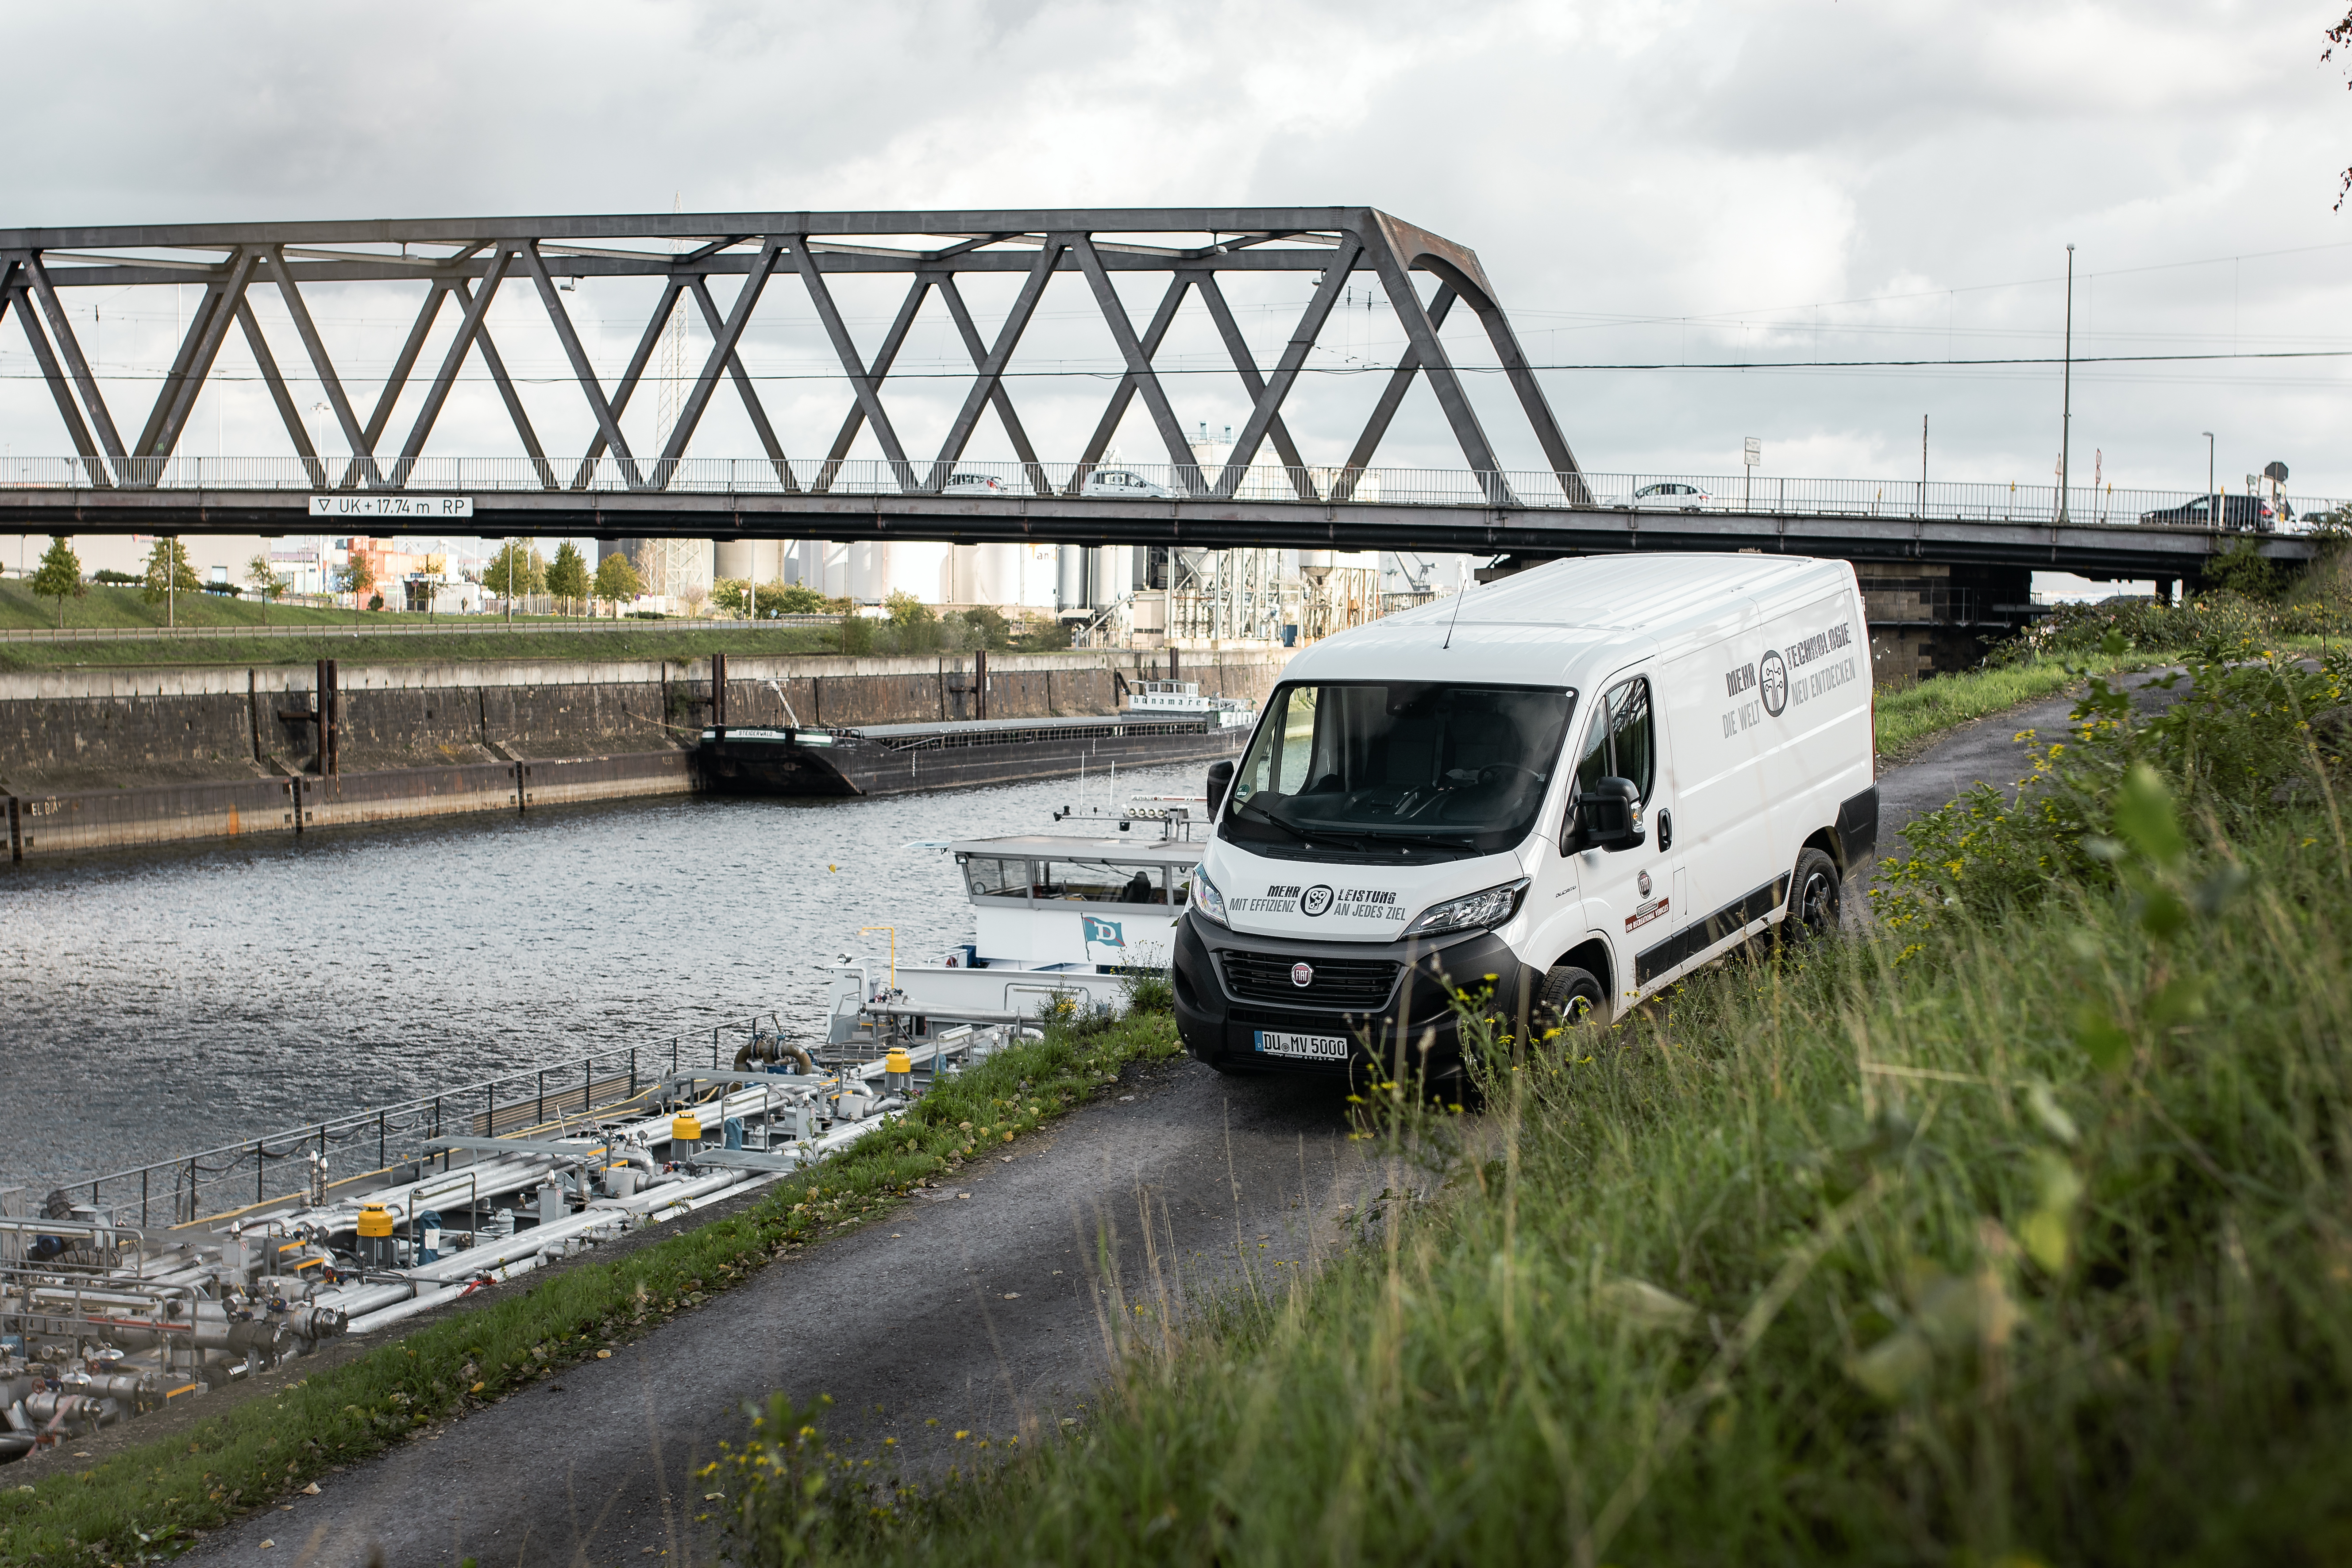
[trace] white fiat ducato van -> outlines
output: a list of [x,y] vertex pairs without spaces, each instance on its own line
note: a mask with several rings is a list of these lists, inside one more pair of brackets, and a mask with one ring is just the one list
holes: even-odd
[[1459,1066],[1450,987],[1493,988],[1496,1007],[1524,1023],[1603,1021],[1780,921],[1827,932],[1840,918],[1843,881],[1874,853],[1877,822],[1869,643],[1856,577],[1846,563],[1744,553],[1617,556],[1559,561],[1324,640],[1293,658],[1240,760],[1210,770],[1212,838],[1194,875],[1172,964],[1179,1028],[1190,1052],[1218,1068],[1345,1068],[1372,1050],[1391,1067],[1398,1048],[1439,1074]]

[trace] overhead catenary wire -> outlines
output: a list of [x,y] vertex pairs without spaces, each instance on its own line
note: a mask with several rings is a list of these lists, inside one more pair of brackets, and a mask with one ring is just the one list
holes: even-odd
[[[1720,371],[1878,368],[1943,368],[2056,366],[2065,363],[2061,355],[1780,360],[1764,359],[1700,361],[1647,360],[1531,363],[1527,368],[1540,372]],[[2301,360],[2352,358],[2352,348],[2097,355],[2074,355],[2074,365]],[[1126,374],[1123,365],[1004,370],[1002,379],[1078,379],[1117,381]],[[844,381],[845,373],[837,370],[749,372],[753,382]],[[1386,363],[1302,366],[1298,374],[1330,376],[1386,375],[1395,367]],[[887,381],[972,380],[971,370],[907,371],[893,368]],[[1160,376],[1234,375],[1232,365],[1153,366]],[[567,384],[576,379],[570,375],[527,376],[509,372],[509,381],[529,384]],[[1452,367],[1457,374],[1506,374],[1505,366],[1457,363]],[[163,371],[106,375],[108,381],[160,382],[167,378]],[[261,375],[216,372],[207,378],[211,382],[261,383]],[[0,379],[40,380],[38,373],[0,372]],[[458,376],[457,380],[489,384],[487,374]],[[647,374],[640,382],[658,379]]]

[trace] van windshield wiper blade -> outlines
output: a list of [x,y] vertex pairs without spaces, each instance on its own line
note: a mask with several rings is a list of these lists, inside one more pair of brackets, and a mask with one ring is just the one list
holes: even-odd
[[1354,830],[1365,837],[1394,842],[1441,844],[1452,844],[1474,849],[1477,848],[1479,835],[1475,832],[1434,832],[1413,829],[1387,829],[1372,826],[1366,826]]
[[1273,808],[1262,803],[1254,795],[1239,802],[1234,808],[1237,813],[1253,813],[1290,836],[1301,844],[1312,844],[1314,835],[1283,816],[1276,815]]

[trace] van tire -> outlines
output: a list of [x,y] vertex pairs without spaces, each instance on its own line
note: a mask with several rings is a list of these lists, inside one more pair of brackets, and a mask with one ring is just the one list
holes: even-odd
[[1793,872],[1786,915],[1780,928],[1784,945],[1799,948],[1835,935],[1840,928],[1843,910],[1843,884],[1834,862],[1825,852],[1810,847],[1801,852]]
[[1564,1030],[1590,1025],[1608,1025],[1611,1016],[1607,993],[1599,978],[1584,967],[1565,963],[1553,966],[1546,973],[1538,994],[1538,1027],[1539,1032],[1557,1026]]

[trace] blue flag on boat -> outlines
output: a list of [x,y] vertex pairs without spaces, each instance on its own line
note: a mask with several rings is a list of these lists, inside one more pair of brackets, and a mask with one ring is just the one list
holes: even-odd
[[1085,942],[1089,943],[1124,947],[1123,932],[1120,923],[1085,914],[1082,918]]

